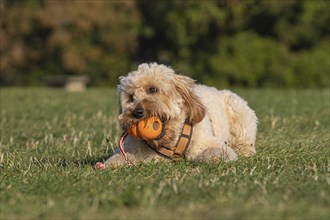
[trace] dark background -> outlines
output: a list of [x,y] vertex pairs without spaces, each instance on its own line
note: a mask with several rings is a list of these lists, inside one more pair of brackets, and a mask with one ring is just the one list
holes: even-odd
[[179,73],[188,75],[203,83],[220,87],[242,87],[313,88],[329,87],[330,53],[329,49],[330,19],[330,3],[326,0],[275,0],[187,1],[141,0],[133,1],[88,0],[0,0],[0,65],[0,81],[2,86],[31,86],[42,85],[46,77],[61,75],[84,75],[90,77],[92,86],[116,86],[119,75],[125,75],[142,62],[160,62],[171,66]]

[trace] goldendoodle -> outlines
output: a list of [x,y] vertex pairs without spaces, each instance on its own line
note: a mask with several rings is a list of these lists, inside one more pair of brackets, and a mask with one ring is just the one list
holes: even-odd
[[119,97],[119,123],[124,131],[140,121],[151,116],[156,116],[162,120],[163,130],[160,136],[153,140],[142,140],[129,135],[123,140],[124,153],[117,149],[114,154],[104,163],[105,167],[121,166],[127,162],[123,156],[131,163],[168,160],[184,158],[191,161],[202,162],[232,161],[237,159],[237,154],[244,156],[250,156],[256,154],[255,145],[257,126],[257,118],[255,113],[242,98],[228,90],[219,90],[215,88],[197,84],[189,77],[176,74],[172,68],[162,65],[153,63],[139,65],[138,70],[131,72],[126,77],[120,77],[120,83],[118,87]]

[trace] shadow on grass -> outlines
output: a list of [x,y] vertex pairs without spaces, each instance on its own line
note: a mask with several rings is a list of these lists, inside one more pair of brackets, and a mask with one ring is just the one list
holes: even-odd
[[80,160],[75,160],[59,159],[56,164],[59,167],[65,167],[74,165],[75,166],[81,167],[90,166],[94,168],[95,164],[98,162],[103,162],[111,156],[109,155],[105,155],[107,156],[97,156],[99,157],[87,156],[87,157]]

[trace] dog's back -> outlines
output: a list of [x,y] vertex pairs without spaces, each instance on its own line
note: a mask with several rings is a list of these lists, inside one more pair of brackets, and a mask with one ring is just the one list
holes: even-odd
[[245,156],[250,156],[256,153],[255,144],[257,129],[257,118],[255,113],[248,105],[246,101],[234,93],[228,90],[217,90],[216,88],[203,85],[196,85],[194,89],[195,94],[199,97],[201,101],[207,109],[207,116],[204,120],[210,120],[212,125],[214,136],[222,136],[221,139],[228,136],[230,148],[231,147],[239,153]]

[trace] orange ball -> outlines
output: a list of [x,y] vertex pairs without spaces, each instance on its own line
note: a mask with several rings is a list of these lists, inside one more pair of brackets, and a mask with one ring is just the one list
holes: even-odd
[[146,119],[142,120],[137,123],[137,125],[133,125],[132,127],[128,129],[128,133],[132,136],[140,139],[147,140],[152,140],[158,138],[162,131],[162,123],[160,119],[152,116]]
[[128,132],[132,137],[139,138],[138,136],[139,136],[137,133],[137,124],[133,125],[132,127],[128,128],[127,132],[128,130]]

